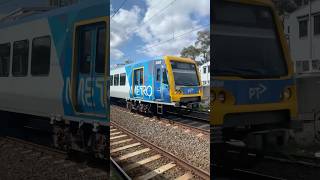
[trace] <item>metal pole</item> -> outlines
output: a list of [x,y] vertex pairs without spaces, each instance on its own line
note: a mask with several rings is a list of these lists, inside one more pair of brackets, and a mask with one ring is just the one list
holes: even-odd
[[309,44],[310,42],[309,47],[310,49],[309,50],[310,66],[308,67],[311,67],[311,71],[313,71],[312,66],[312,51],[313,53],[312,48],[312,36],[313,38],[312,29],[312,24],[311,20],[312,22],[311,13],[312,9],[311,0],[309,0],[309,34],[310,32],[309,40]]

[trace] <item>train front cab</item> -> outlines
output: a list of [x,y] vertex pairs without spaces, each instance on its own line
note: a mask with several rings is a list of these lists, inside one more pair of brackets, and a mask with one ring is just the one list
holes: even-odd
[[175,103],[175,106],[191,109],[198,108],[201,101],[203,97],[203,91],[201,83],[200,75],[195,61],[187,58],[183,58],[171,56],[165,56],[164,59],[167,68],[169,79],[169,84],[171,101]]
[[246,0],[231,1],[225,1],[215,4],[213,11],[213,30],[212,39],[214,43],[215,60],[215,64],[212,68],[211,87],[211,122],[212,131],[211,140],[213,148],[218,154],[224,152],[218,152],[229,145],[232,140],[242,141],[244,146],[249,149],[267,150],[264,148],[274,148],[284,144],[286,140],[288,129],[298,126],[296,102],[296,88],[293,76],[292,62],[290,58],[288,49],[281,26],[276,13],[271,2],[259,0],[252,1]]
[[198,107],[203,95],[199,73],[195,62],[190,59],[171,56],[164,56],[162,59],[147,61],[126,66],[126,71],[129,76],[128,77],[131,89],[130,90],[130,98],[127,102],[127,108],[146,113],[150,113],[163,114],[165,108],[178,107],[189,108]]

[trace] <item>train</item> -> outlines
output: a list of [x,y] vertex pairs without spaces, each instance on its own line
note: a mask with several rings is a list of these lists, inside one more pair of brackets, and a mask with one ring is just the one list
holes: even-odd
[[219,161],[219,157],[223,162],[225,151],[227,147],[236,146],[259,152],[264,152],[284,146],[289,138],[289,132],[301,128],[301,123],[297,117],[297,105],[296,86],[292,62],[283,30],[278,15],[272,2],[268,0],[224,0],[215,3],[212,11],[213,31],[211,38],[214,44],[213,48],[214,58],[211,68],[211,107],[210,122],[212,130],[211,139],[212,146],[216,153],[214,160]]
[[203,96],[203,91],[201,81],[196,62],[188,58],[183,58],[175,56],[163,56],[163,57],[140,61],[135,63],[125,65],[110,70],[110,94],[111,100],[120,101],[124,102],[129,110],[156,115],[161,115],[169,109],[174,108],[180,108],[192,110],[193,109],[198,108]]
[[[94,153],[97,157],[108,158],[109,124],[109,63],[109,4],[106,0],[83,1],[73,5],[55,9],[32,15],[12,21],[5,21],[0,24],[0,107],[1,113],[15,113],[34,117],[25,122],[23,117],[16,123],[22,126],[32,126],[36,129],[39,124],[48,124],[47,128],[52,132],[54,146],[66,150],[76,150]],[[3,127],[5,123],[2,118]],[[7,121],[15,121],[11,119]]]

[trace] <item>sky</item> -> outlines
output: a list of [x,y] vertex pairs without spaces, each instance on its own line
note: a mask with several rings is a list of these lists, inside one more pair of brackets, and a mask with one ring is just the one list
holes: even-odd
[[[111,66],[122,63],[127,59],[135,62],[147,59],[151,59],[165,55],[180,55],[181,50],[184,48],[194,44],[196,40],[198,31],[209,30],[210,26],[210,0],[111,0],[111,19],[110,23],[111,29],[111,38],[110,42],[111,52]],[[119,8],[119,12],[115,13]]]
[[[183,47],[187,47],[194,44],[196,40],[198,31],[209,29],[210,19],[210,0],[111,0],[111,19],[110,23],[111,29],[111,38],[110,42],[111,52],[111,65],[123,63],[125,60],[138,61],[154,58],[165,55],[179,55]],[[0,16],[20,7],[35,6],[44,6],[48,5],[48,0],[0,0]]]

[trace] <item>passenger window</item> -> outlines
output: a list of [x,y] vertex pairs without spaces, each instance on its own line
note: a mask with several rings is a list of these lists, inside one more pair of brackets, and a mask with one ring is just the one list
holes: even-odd
[[24,40],[22,41],[18,41],[14,42],[13,47],[13,59],[12,72],[13,76],[17,76],[21,77],[22,76],[26,76],[28,71],[28,64],[29,46],[29,42],[28,40]]
[[31,74],[34,76],[44,76],[49,74],[50,69],[50,65],[51,45],[51,40],[49,36],[45,36],[47,37],[41,37],[33,39],[32,46],[32,51],[31,70]]
[[92,38],[91,36],[92,32],[90,31],[84,31],[81,33],[81,37],[80,50],[80,73],[87,74],[89,74],[90,73],[91,65],[92,51],[91,53],[92,45]]
[[156,71],[156,81],[158,81],[159,83],[160,79],[160,70],[159,67]]
[[105,66],[106,48],[106,30],[105,28],[101,28],[98,30],[97,49],[97,56],[95,66],[95,72],[98,73],[104,73],[105,71]]
[[119,74],[115,74],[114,77],[114,86],[118,86],[119,84]]
[[120,86],[124,86],[126,82],[126,75],[127,74],[123,73],[121,74],[120,75]]
[[110,78],[110,86],[113,86],[113,75],[111,75]]
[[1,44],[0,47],[0,77],[8,77],[9,75],[9,67],[10,63],[9,65],[10,59],[10,52],[11,44],[9,43],[5,44]]
[[168,82],[166,70],[164,70],[163,73],[163,82],[164,84],[168,84]]

